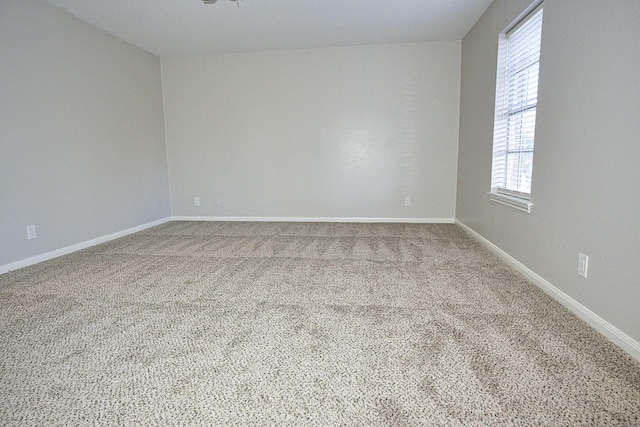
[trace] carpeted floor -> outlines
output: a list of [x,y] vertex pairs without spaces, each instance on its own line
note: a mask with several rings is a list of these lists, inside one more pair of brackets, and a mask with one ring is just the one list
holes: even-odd
[[518,275],[455,225],[381,224],[172,222],[121,239],[0,276],[0,425],[252,425],[367,426],[420,425],[473,426],[519,425],[570,426],[640,425],[640,364]]

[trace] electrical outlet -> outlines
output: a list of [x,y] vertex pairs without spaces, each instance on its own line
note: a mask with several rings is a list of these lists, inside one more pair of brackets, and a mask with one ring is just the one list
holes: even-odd
[[221,202],[220,198],[214,198],[214,206],[221,206]]
[[588,261],[588,256],[581,253],[579,254],[578,263],[578,269],[577,273],[581,276],[585,278],[587,278]]
[[30,225],[28,226],[27,227],[27,236],[28,240],[34,239],[37,237],[35,225]]
[[404,206],[407,207],[411,206],[411,197],[407,197],[409,196],[405,197],[404,202]]
[[198,197],[194,197],[194,206],[200,206],[200,198]]

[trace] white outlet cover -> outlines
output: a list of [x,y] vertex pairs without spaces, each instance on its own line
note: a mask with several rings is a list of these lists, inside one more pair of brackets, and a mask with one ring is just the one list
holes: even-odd
[[28,240],[35,239],[37,236],[36,232],[35,225],[31,225],[27,226],[27,236]]
[[588,263],[588,256],[581,253],[579,254],[578,265],[578,274],[583,277],[587,279]]

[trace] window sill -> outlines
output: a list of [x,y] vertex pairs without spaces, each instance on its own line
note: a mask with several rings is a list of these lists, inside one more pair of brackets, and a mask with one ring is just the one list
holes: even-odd
[[532,212],[531,211],[532,203],[528,200],[506,195],[500,193],[492,192],[487,193],[490,200],[497,203],[528,213]]

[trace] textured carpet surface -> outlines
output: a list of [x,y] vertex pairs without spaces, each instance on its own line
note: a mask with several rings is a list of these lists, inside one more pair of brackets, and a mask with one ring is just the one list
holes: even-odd
[[0,425],[334,425],[357,426],[418,425],[474,426],[517,425],[571,426],[640,425],[640,364],[518,275],[455,225],[172,222],[114,241],[0,276]]

